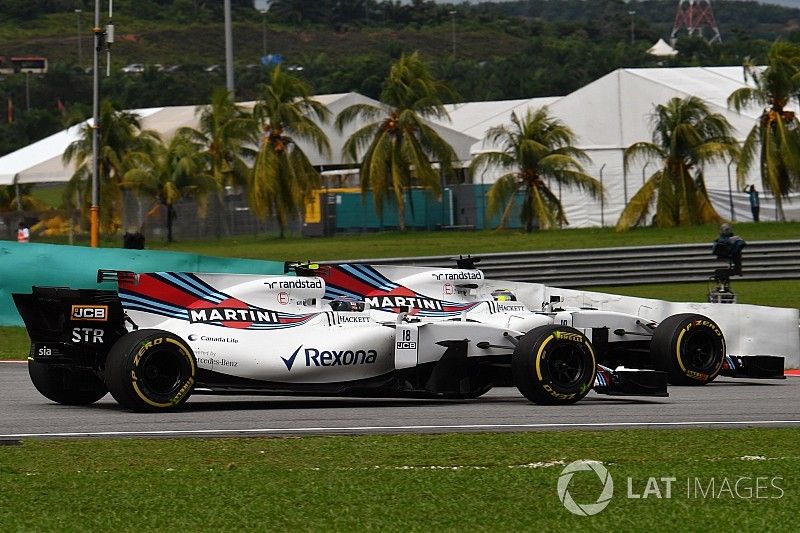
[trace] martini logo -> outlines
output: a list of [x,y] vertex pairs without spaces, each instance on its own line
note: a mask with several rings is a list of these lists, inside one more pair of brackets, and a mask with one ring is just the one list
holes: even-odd
[[366,300],[372,308],[386,309],[406,307],[419,309],[432,310],[442,310],[441,301],[428,298],[408,296],[377,296],[373,297],[367,297]]
[[261,324],[278,323],[279,321],[277,314],[271,311],[245,308],[217,307],[205,308],[189,309],[189,321],[192,323],[235,322],[245,322],[253,324]]

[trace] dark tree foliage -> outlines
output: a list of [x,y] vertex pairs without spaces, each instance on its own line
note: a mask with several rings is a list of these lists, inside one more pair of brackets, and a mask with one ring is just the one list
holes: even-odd
[[[768,48],[777,37],[800,43],[800,10],[745,1],[714,2],[715,12],[724,43],[710,46],[703,39],[680,36],[678,57],[661,61],[643,52],[659,38],[669,36],[678,3],[673,0],[528,0],[463,4],[447,4],[424,0],[402,3],[396,0],[272,0],[266,19],[270,32],[280,30],[281,40],[268,35],[269,52],[283,54],[286,66],[302,66],[297,73],[319,94],[355,91],[377,99],[391,64],[404,53],[420,49],[437,77],[445,81],[467,101],[493,100],[564,95],[617,68],[626,67],[738,65],[748,56],[756,63],[765,61]],[[225,61],[216,37],[198,43],[184,37],[213,29],[216,33],[222,19],[222,0],[114,0],[118,36],[126,32],[123,15],[151,21],[141,44],[121,43],[116,46],[115,66],[146,61],[168,63],[158,55],[187,46],[193,57],[172,60],[185,64],[170,73],[152,68],[136,76],[116,73],[101,81],[101,93],[123,108],[205,104],[215,88],[226,84],[223,69],[207,73],[203,68]],[[24,76],[0,76],[0,156],[87,117],[91,103],[91,77],[76,66],[73,45],[60,42],[61,57],[52,57],[48,74]],[[261,53],[262,16],[252,8],[252,0],[232,0],[235,27],[236,91],[238,100],[256,100],[268,72],[256,62]],[[10,27],[38,17],[56,18],[69,14],[68,28],[74,27],[74,8],[82,8],[85,29],[95,0],[0,0],[0,27]],[[454,22],[457,29],[458,53],[454,59],[449,43]],[[9,97],[13,101],[15,122],[9,125],[6,110]],[[515,44],[499,52],[492,39],[504,39]],[[200,29],[174,37],[177,31],[197,25]],[[0,57],[11,54],[0,38]],[[635,23],[635,43],[630,42],[631,19]],[[85,64],[90,50],[87,36],[83,50]],[[146,49],[133,57],[123,54],[126,50]],[[326,39],[324,47],[314,43],[317,38]]]

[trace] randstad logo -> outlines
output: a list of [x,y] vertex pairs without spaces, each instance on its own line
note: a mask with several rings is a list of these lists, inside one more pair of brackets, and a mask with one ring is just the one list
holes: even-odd
[[[557,492],[560,500],[566,509],[572,513],[579,516],[591,516],[601,512],[608,506],[613,495],[613,481],[612,477],[606,468],[599,461],[583,460],[578,460],[567,465],[562,471],[558,480],[557,487]],[[603,485],[602,490],[595,503],[578,503],[572,497],[569,491],[569,485],[575,473],[582,471],[593,471],[598,477]]]

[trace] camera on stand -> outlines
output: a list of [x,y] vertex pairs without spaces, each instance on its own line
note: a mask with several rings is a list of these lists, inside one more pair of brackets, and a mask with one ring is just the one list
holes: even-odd
[[722,224],[720,228],[720,236],[713,243],[712,252],[717,258],[728,263],[728,267],[715,269],[711,277],[716,285],[708,294],[708,301],[712,303],[736,303],[737,299],[731,288],[731,277],[735,275],[742,276],[742,252],[746,244],[744,240],[733,234],[730,224]]

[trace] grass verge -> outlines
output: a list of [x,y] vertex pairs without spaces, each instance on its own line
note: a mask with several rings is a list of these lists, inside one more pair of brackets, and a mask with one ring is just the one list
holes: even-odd
[[0,360],[23,360],[27,358],[30,347],[30,340],[24,327],[0,327]]
[[[291,237],[283,239],[269,236],[243,236],[215,240],[187,241],[168,243],[151,240],[146,243],[149,249],[180,251],[219,256],[276,260],[326,260],[438,255],[478,254],[523,251],[701,243],[710,243],[718,236],[718,227],[713,225],[679,228],[641,228],[622,233],[610,228],[586,228],[543,231],[527,234],[516,231],[432,232],[419,231],[370,233],[322,238],[309,238]],[[735,226],[736,233],[748,241],[797,239],[800,234],[800,223],[742,223]],[[103,241],[103,246],[121,246],[122,238]],[[66,243],[65,239],[38,239],[34,238],[35,242]]]
[[[100,530],[227,530],[250,529],[291,530],[463,530],[465,523],[473,530],[674,530],[677,524],[690,524],[691,531],[790,529],[800,508],[800,429],[782,428],[726,430],[648,430],[485,434],[231,439],[32,441],[0,448],[0,527],[4,530]],[[555,487],[564,464],[581,459],[603,460],[614,480],[614,496],[606,510],[592,517],[571,516],[560,503]],[[603,486],[592,472],[577,472],[569,486],[570,494],[578,503],[594,503]],[[627,498],[629,476],[632,494],[642,495],[650,477],[657,478],[661,499],[651,490],[647,498]],[[674,478],[669,499],[662,476]]]
[[[763,305],[775,307],[800,308],[800,280],[741,281],[734,278],[732,287],[737,295],[738,303],[747,304]],[[710,286],[704,282],[697,283],[649,284],[622,286],[607,286],[585,287],[587,291],[599,292],[679,302],[705,302]]]

